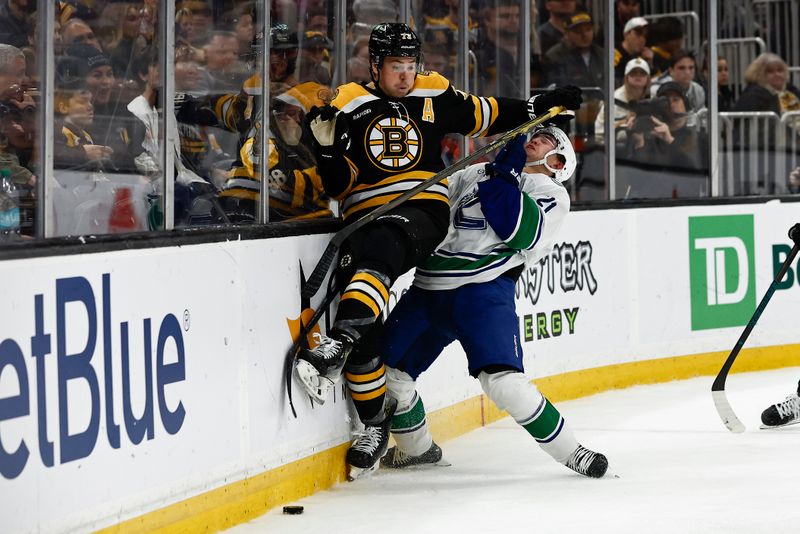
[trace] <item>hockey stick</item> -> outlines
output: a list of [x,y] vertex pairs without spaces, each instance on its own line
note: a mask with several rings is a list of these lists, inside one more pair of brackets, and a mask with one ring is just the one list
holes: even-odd
[[284,369],[284,375],[288,400],[294,418],[298,417],[293,403],[292,390],[292,384],[294,365],[294,361],[298,352],[301,348],[307,346],[307,337],[314,327],[319,321],[334,299],[337,295],[337,291],[334,280],[330,285],[325,297],[316,310],[307,324],[303,325],[301,313],[301,327],[299,335],[294,341],[287,354]]
[[458,171],[465,168],[486,155],[505,144],[518,135],[528,131],[567,110],[561,106],[554,106],[546,113],[521,125],[514,129],[507,132],[491,143],[420,183],[389,202],[368,213],[340,230],[334,235],[308,279],[302,291],[303,298],[310,299],[316,294],[333,262],[337,252],[345,240],[357,230],[398,206],[413,196],[441,181]]
[[738,433],[744,432],[745,427],[734,413],[725,393],[725,384],[729,371],[748,337],[776,289],[778,283],[782,280],[800,249],[800,222],[789,229],[789,236],[794,245],[779,271],[775,276],[767,291],[715,379],[712,386],[712,396],[718,413],[724,424],[731,432]]

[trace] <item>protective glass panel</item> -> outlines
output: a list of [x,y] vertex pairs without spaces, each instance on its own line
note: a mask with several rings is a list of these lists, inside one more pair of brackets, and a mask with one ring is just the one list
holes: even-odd
[[41,84],[37,77],[36,46],[29,43],[36,30],[35,14],[24,8],[24,3],[11,2],[6,6],[0,6],[0,244],[31,238],[35,235],[36,183],[40,176],[36,159],[38,139],[36,130],[39,117],[38,108],[41,92]]
[[800,36],[797,31],[796,22],[800,16],[800,4],[791,0],[759,1],[750,2],[736,1],[719,5],[718,77],[719,121],[719,194],[723,196],[790,194],[800,193],[800,81]]
[[603,136],[603,104],[606,98],[606,77],[609,70],[603,29],[607,27],[606,23],[605,2],[592,2],[582,5],[572,0],[546,1],[538,13],[536,32],[538,56],[532,55],[532,82],[539,84],[532,90],[533,94],[543,93],[557,86],[576,85],[582,89],[584,102],[571,123],[570,134],[578,161],[578,167],[572,179],[565,183],[575,201],[607,200],[608,196],[608,179],[606,171],[606,151]]
[[[54,29],[55,70],[52,91],[53,116],[46,119],[53,122],[53,179],[49,186],[51,205],[48,214],[52,235],[100,234],[144,231],[151,227],[149,220],[151,209],[158,205],[163,175],[160,169],[160,137],[163,133],[163,115],[159,108],[159,7],[156,1],[114,3],[56,2],[53,20],[47,21]],[[37,51],[37,57],[44,57],[43,51]]]
[[710,196],[708,149],[708,109],[707,86],[701,73],[706,35],[705,0],[660,3],[617,2],[616,13],[615,88],[612,112],[616,157],[614,199],[651,198],[694,198]]

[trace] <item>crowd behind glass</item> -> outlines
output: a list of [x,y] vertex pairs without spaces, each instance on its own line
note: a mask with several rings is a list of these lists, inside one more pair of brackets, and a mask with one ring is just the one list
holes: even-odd
[[[458,87],[480,95],[523,97],[558,85],[574,84],[584,88],[584,101],[570,132],[581,165],[569,188],[575,202],[620,198],[709,196],[709,91],[717,91],[718,112],[736,122],[722,146],[755,157],[751,139],[766,139],[766,150],[794,152],[779,166],[766,167],[772,174],[769,187],[757,180],[730,187],[728,195],[800,193],[800,167],[795,167],[800,110],[800,91],[791,83],[798,70],[781,57],[789,52],[783,42],[765,38],[766,46],[732,76],[728,57],[721,51],[716,66],[708,66],[706,45],[691,36],[690,19],[670,1],[616,0],[613,65],[605,48],[605,2],[580,3],[573,0],[537,0],[526,8],[520,0],[472,0],[467,8],[468,30],[460,32],[459,0],[413,0],[406,11],[390,0],[352,0],[346,3],[346,21],[336,21],[339,3],[332,0],[272,1],[266,29],[262,4],[244,0],[179,0],[175,1],[173,74],[175,121],[164,121],[161,85],[163,37],[159,1],[55,0],[54,19],[48,24],[53,33],[52,142],[53,176],[48,176],[54,235],[155,230],[164,227],[164,147],[174,155],[174,226],[258,222],[262,176],[266,181],[270,222],[336,217],[336,203],[326,196],[317,173],[304,117],[312,107],[328,103],[340,82],[370,82],[368,36],[374,23],[399,20],[403,11],[422,40],[425,69],[438,71]],[[45,55],[37,44],[38,24],[37,0],[0,0],[0,233],[9,234],[8,211],[15,203],[20,239],[35,235],[38,181],[44,179],[39,167],[38,108],[45,93],[38,65]],[[618,186],[611,195],[606,169],[605,106],[610,106]],[[442,158],[449,165],[479,145],[454,136],[442,143]],[[264,104],[260,52],[268,39],[268,102]],[[459,63],[459,33],[469,38],[468,55]],[[338,53],[333,41],[343,27],[345,54]],[[708,70],[716,67],[718,87],[708,88]],[[606,96],[606,75],[614,75],[614,94]],[[530,43],[522,43],[524,25],[529,24]],[[750,119],[775,117],[776,123],[759,123]],[[720,23],[720,36],[730,29]]]

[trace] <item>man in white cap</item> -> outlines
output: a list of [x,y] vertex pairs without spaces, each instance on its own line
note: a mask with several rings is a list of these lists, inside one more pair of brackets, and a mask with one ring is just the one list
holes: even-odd
[[648,21],[642,17],[633,17],[627,21],[624,27],[623,34],[623,40],[615,49],[614,67],[615,69],[615,85],[618,86],[622,84],[626,66],[632,59],[641,57],[649,63],[652,61],[653,52],[646,45]]

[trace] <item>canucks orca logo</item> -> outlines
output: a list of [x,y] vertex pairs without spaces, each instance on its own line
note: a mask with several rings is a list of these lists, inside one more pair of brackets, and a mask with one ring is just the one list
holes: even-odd
[[367,129],[365,141],[368,155],[373,162],[379,167],[386,170],[392,170],[407,169],[414,166],[419,160],[422,148],[422,140],[418,129],[414,123],[404,118],[392,117],[383,117],[375,120]]

